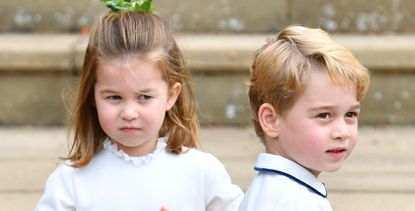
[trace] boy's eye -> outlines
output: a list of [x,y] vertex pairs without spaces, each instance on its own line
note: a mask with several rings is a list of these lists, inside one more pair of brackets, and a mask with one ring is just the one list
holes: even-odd
[[351,118],[358,117],[358,113],[356,112],[348,112],[348,114],[347,112],[345,116],[349,118]]
[[322,119],[326,119],[330,117],[330,114],[328,113],[321,113],[317,115],[317,117]]

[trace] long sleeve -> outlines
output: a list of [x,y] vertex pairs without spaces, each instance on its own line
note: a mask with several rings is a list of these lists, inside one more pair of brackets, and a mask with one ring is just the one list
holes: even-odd
[[75,203],[74,196],[73,181],[71,175],[73,168],[63,165],[61,165],[49,176],[46,183],[45,190],[41,198],[36,207],[35,211],[75,211]]
[[231,183],[231,179],[225,168],[222,163],[212,156],[213,161],[208,168],[209,169],[207,177],[206,185],[206,203],[207,211],[237,211],[243,197],[243,193],[241,189],[237,186]]

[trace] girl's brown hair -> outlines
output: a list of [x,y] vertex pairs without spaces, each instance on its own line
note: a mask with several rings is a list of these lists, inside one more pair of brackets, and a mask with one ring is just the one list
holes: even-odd
[[178,81],[182,86],[181,92],[174,106],[167,112],[161,128],[159,132],[159,136],[169,135],[166,148],[169,152],[180,154],[183,146],[190,147],[196,147],[196,142],[199,130],[199,125],[195,110],[195,102],[190,83],[190,73],[186,70],[182,54],[166,23],[158,15],[141,12],[105,13],[92,28],[81,74],[78,95],[71,121],[71,127],[74,133],[73,142],[68,156],[61,159],[71,161],[73,167],[79,168],[87,165],[91,160],[94,154],[102,148],[103,141],[107,135],[100,126],[96,109],[94,105],[94,87],[96,80],[96,68],[99,61],[109,59],[135,56],[155,59],[161,70],[163,79],[167,82],[170,87]]
[[361,101],[366,94],[369,84],[369,74],[366,68],[362,66],[349,50],[340,45],[330,38],[326,32],[320,29],[315,29],[299,26],[289,26],[277,34],[276,37],[269,39],[267,43],[255,52],[251,69],[251,74],[249,84],[249,99],[253,116],[252,117],[257,135],[263,140],[264,136],[263,131],[257,117],[260,106],[265,103],[269,103],[274,106],[277,112],[282,115],[289,109],[290,109],[304,90],[304,86],[312,71],[327,71],[329,75],[334,82],[356,88],[357,100]]

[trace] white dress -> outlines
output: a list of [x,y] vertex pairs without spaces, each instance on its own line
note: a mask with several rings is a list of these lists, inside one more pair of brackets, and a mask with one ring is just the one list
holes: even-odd
[[255,169],[259,172],[253,180],[240,206],[239,211],[326,211],[333,211],[327,199],[327,193],[324,184],[320,182],[317,178],[306,169],[300,165],[281,156],[264,153],[260,153],[256,162]]
[[242,189],[232,184],[230,178],[223,165],[213,155],[193,149],[187,149],[184,153],[177,155],[165,151],[165,138],[159,138],[155,152],[142,157],[130,157],[122,151],[118,150],[116,145],[112,144],[109,140],[104,140],[104,149],[95,155],[90,164],[82,168],[73,168],[66,164],[61,164],[49,177],[47,181],[45,191],[36,208],[37,211],[67,211],[71,210],[82,211],[130,211],[134,210],[141,211],[159,211],[163,206],[172,211],[227,211],[237,210],[243,195]]

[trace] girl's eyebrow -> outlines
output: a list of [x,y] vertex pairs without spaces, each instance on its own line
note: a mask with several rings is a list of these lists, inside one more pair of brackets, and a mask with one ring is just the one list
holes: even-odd
[[142,89],[144,90],[139,90],[133,91],[137,94],[143,95],[154,94],[154,90],[152,89]]
[[103,89],[102,91],[101,89],[99,93],[104,94],[112,94],[117,93],[117,92],[111,89]]
[[142,90],[139,90],[135,91],[136,93],[145,94],[149,93],[153,91],[152,89],[146,89]]
[[[133,91],[134,93],[143,95],[147,95],[154,92],[154,90],[152,89],[145,89],[141,90]],[[119,92],[115,90],[108,88],[102,90],[100,90],[99,93],[102,94],[118,94]]]

